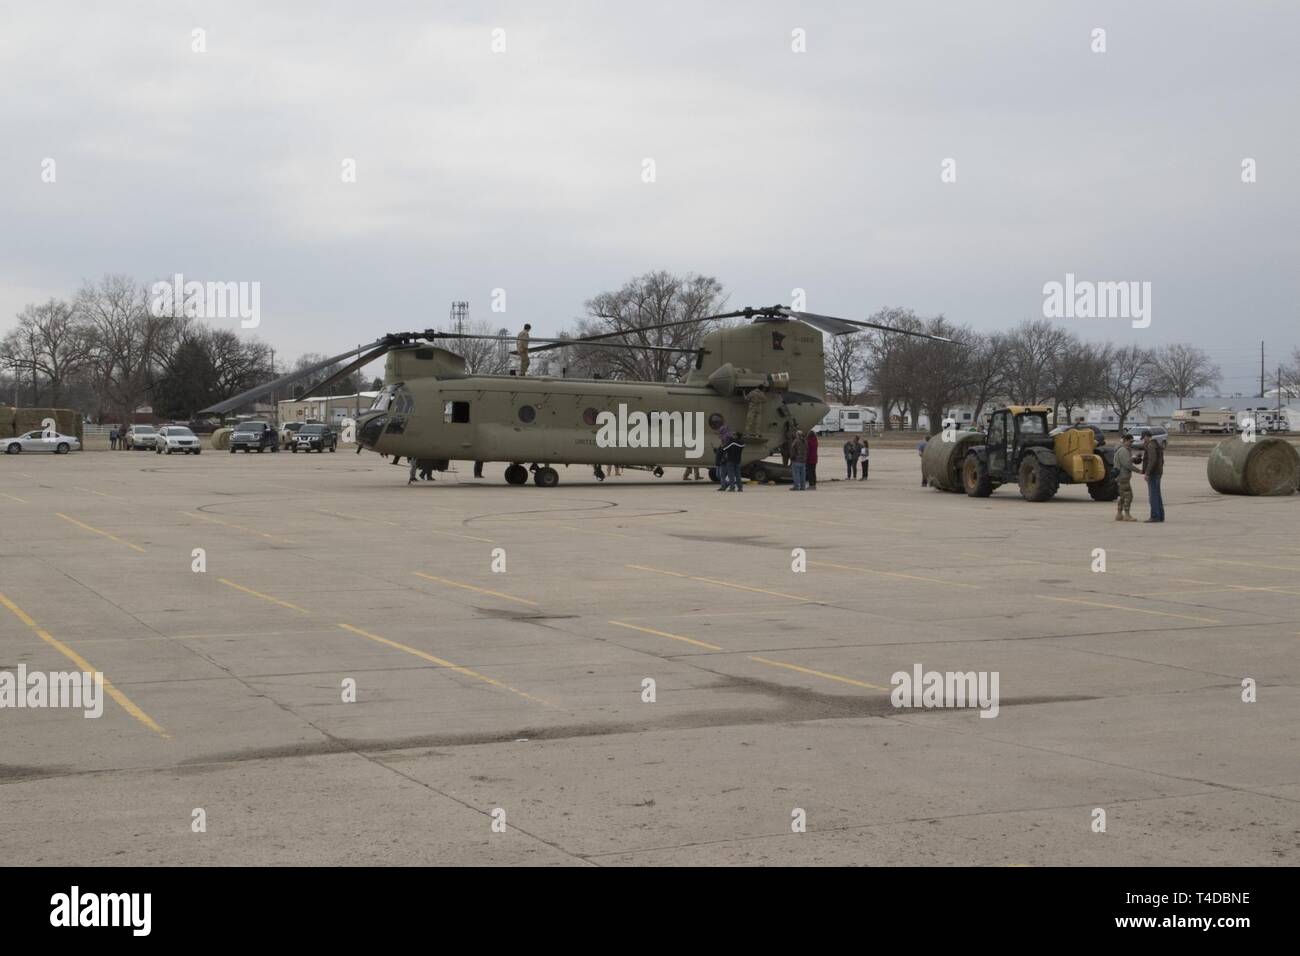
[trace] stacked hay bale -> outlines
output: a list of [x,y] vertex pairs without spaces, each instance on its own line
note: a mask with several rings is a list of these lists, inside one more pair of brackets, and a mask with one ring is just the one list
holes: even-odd
[[14,429],[15,408],[11,406],[0,405],[0,438],[5,438],[14,437],[16,433]]
[[931,437],[922,456],[922,471],[929,484],[939,490],[949,492],[964,492],[961,472],[966,450],[970,446],[983,443],[985,437],[981,432],[958,432],[951,442],[943,440],[942,433]]
[[228,450],[230,443],[230,436],[234,429],[227,427],[223,427],[214,430],[210,437],[210,447],[214,450]]
[[1212,451],[1207,463],[1207,476],[1210,484],[1218,493],[1261,496],[1290,495],[1300,490],[1300,453],[1286,440],[1274,437],[1259,437],[1252,441],[1245,441],[1237,436],[1220,442]]
[[43,429],[46,419],[54,419],[55,429],[61,434],[74,436],[81,441],[84,431],[82,417],[76,410],[56,408],[26,407],[14,409],[6,407],[0,410],[0,435],[4,435],[4,421],[8,419],[11,430],[8,435],[19,435],[35,430]]

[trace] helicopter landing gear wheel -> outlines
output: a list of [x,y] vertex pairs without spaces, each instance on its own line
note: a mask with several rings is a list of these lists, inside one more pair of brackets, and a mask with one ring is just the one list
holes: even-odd
[[548,466],[543,466],[538,468],[534,474],[534,480],[536,485],[545,488],[551,488],[557,486],[559,479],[558,472],[554,469]]
[[663,477],[664,471],[661,466],[655,466],[652,472],[655,478],[659,478]]
[[525,484],[528,478],[528,470],[523,466],[519,464],[511,464],[505,471],[505,479],[509,485],[520,485]]

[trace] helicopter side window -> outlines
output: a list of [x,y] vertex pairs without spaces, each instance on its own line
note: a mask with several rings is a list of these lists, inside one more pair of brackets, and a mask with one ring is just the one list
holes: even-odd
[[401,414],[409,414],[413,409],[413,400],[409,393],[404,391],[395,394],[394,405],[394,412]]
[[444,403],[444,423],[470,423],[470,411],[469,402],[465,401],[448,401]]

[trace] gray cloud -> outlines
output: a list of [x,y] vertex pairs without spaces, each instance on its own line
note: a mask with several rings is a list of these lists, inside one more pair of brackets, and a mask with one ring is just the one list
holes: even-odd
[[[1081,333],[1123,341],[1194,340],[1225,366],[1230,390],[1249,391],[1260,338],[1277,360],[1296,345],[1297,258],[1297,8],[1274,3],[1007,3],[989,4],[516,4],[11,4],[1,38],[0,161],[0,329],[27,300],[72,292],[82,279],[106,272],[261,281],[264,337],[284,354],[334,350],[390,330],[444,322],[450,299],[469,298],[477,315],[546,334],[569,322],[589,296],[651,267],[716,273],[739,305],[787,300],[793,287],[807,289],[809,308],[854,316],[897,303],[990,330],[1040,315],[1042,284],[1073,272],[1083,278],[1151,280],[1155,321],[1145,333],[1118,322],[1077,323]],[[487,313],[491,289],[508,290],[507,316]],[[1240,161],[1258,160],[1259,183],[1240,183]],[[43,157],[57,159],[58,184],[39,181]],[[1108,30],[1106,54],[1089,52],[1089,31]],[[343,158],[357,159],[358,183],[339,182]],[[957,159],[957,183],[939,181],[944,157]],[[190,52],[193,28],[206,29],[208,53]],[[793,28],[806,29],[808,53],[790,52]],[[491,29],[506,30],[507,53],[491,53]],[[640,182],[644,157],[656,160],[658,182]]]

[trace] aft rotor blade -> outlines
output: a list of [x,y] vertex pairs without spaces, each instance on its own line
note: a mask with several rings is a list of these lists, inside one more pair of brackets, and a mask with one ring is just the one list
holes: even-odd
[[389,336],[368,344],[361,346],[314,364],[253,388],[201,410],[197,414],[221,414],[240,407],[275,391],[308,377],[338,362],[349,359],[368,350],[374,350],[375,357],[390,349]]
[[796,319],[830,334],[839,335],[847,334],[867,328],[913,336],[951,344],[961,344],[952,339],[923,332],[893,327],[883,324],[864,321],[852,320],[781,308],[781,314]]

